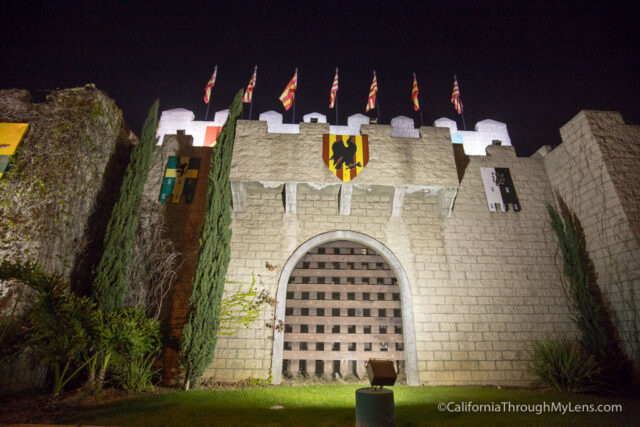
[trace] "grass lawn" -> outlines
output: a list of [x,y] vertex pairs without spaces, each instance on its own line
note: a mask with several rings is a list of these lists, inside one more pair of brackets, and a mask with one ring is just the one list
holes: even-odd
[[[73,424],[143,426],[349,426],[355,425],[355,390],[363,385],[316,385],[312,386],[274,386],[238,389],[224,389],[208,391],[175,392],[138,397],[95,408],[69,418],[59,419],[58,423]],[[486,426],[507,425],[511,426],[542,425],[600,425],[605,426],[640,425],[640,400],[628,398],[607,398],[592,396],[483,388],[457,387],[418,387],[397,386],[390,388],[394,391],[396,410],[396,426],[446,425],[463,426]],[[622,404],[622,413],[545,413],[503,412],[483,413],[438,411],[438,402],[459,404],[470,401],[477,404],[492,403],[501,407],[501,402],[510,402],[514,405],[532,405],[556,402],[579,404]],[[274,410],[270,407],[282,404],[284,409]]]

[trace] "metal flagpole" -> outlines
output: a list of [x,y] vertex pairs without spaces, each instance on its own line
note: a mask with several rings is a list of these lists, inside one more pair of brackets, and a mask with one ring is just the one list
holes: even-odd
[[210,101],[211,100],[210,98],[208,103],[207,101],[207,106],[205,116],[205,120],[203,121],[207,121],[209,109]]

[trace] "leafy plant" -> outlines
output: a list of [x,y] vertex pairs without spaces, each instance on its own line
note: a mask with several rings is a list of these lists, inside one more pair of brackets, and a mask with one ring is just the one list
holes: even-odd
[[567,341],[553,340],[535,342],[530,369],[539,378],[541,382],[561,391],[570,392],[584,392],[595,391],[600,371],[593,357],[585,355],[577,344]]
[[237,290],[223,298],[221,303],[219,335],[234,335],[242,327],[248,328],[250,324],[256,320],[262,312],[266,304],[273,304],[274,299],[270,297],[267,291],[263,290],[259,292],[256,288],[256,279],[254,274],[248,290],[244,290],[242,282],[226,282],[230,284],[240,285]]
[[153,387],[153,378],[157,371],[153,369],[154,355],[151,353],[144,357],[139,356],[131,360],[122,366],[116,371],[115,376],[116,380],[124,390],[135,392],[143,391]]
[[[121,385],[139,383],[141,379],[129,378],[128,375],[138,375],[145,364],[153,362],[153,357],[160,348],[160,339],[159,322],[155,319],[147,317],[143,310],[136,308],[124,308],[115,312],[107,314],[103,317],[101,324],[97,327],[98,333],[93,347],[98,363],[91,364],[87,388],[92,391],[96,391],[102,388],[109,365],[114,365],[116,372],[116,378]],[[129,367],[132,363],[135,367]]]
[[73,294],[64,294],[65,289],[61,287],[53,287],[40,295],[29,317],[28,339],[27,344],[33,356],[43,364],[53,367],[54,377],[53,392],[56,396],[72,378],[91,362],[91,358],[83,357],[91,341],[91,336],[97,328],[100,322],[100,314],[93,302],[88,297],[78,297]]

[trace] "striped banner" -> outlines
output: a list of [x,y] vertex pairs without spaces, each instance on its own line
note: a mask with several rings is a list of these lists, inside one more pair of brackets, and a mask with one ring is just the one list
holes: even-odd
[[414,111],[418,111],[420,109],[419,104],[418,97],[419,93],[416,75],[415,76],[415,72],[413,75],[413,85],[411,94],[411,98],[413,103]]
[[251,103],[253,91],[256,84],[257,76],[257,64],[254,68],[254,71],[252,76],[243,96],[242,101],[244,103]]
[[336,71],[333,83],[330,92],[330,101],[329,108],[332,109],[334,108],[338,89],[338,68],[336,68]]
[[368,135],[337,135],[325,134],[323,137],[323,160],[326,165],[336,177],[345,182],[352,181],[362,170],[368,164],[369,158]]
[[454,105],[454,107],[458,114],[461,114],[463,109],[463,105],[460,98],[460,93],[457,78],[454,78],[454,83],[452,95],[451,97],[451,101]]
[[293,103],[294,98],[297,87],[297,67],[295,73],[295,74],[285,88],[283,92],[279,98],[281,101],[286,111],[290,109]]
[[378,90],[376,73],[374,69],[373,74],[373,79],[371,85],[368,99],[366,108],[366,112],[368,112],[372,109],[375,109],[376,105],[376,97]]
[[208,104],[210,100],[210,97],[211,91],[215,83],[217,72],[217,65],[216,65],[213,73],[205,88],[204,102]]

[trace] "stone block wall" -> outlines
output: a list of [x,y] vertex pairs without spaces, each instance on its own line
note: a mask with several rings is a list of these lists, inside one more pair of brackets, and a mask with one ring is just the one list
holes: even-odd
[[[550,227],[545,205],[553,201],[551,188],[540,156],[517,158],[512,147],[488,146],[486,156],[471,156],[461,164],[466,165],[451,217],[443,223],[448,280],[442,283],[430,282],[425,300],[428,323],[423,324],[431,335],[420,344],[424,351],[422,377],[431,384],[458,384],[479,383],[524,385],[532,380],[526,366],[534,341],[551,337],[570,337],[575,331],[569,317],[569,309],[561,284],[560,272],[556,258],[557,241]],[[481,167],[509,168],[522,211],[489,211],[480,172]]]
[[615,112],[582,111],[560,129],[563,143],[543,157],[546,169],[554,190],[565,202],[570,210],[577,215],[585,234],[587,249],[597,272],[599,285],[614,310],[614,315],[628,354],[638,362],[640,358],[639,332],[640,328],[640,244],[640,181],[637,176],[640,165],[640,126],[625,125],[620,114]]
[[[249,284],[252,274],[259,276],[265,288],[273,295],[277,293],[282,269],[293,252],[306,241],[324,233],[339,230],[361,233],[378,241],[394,254],[408,280],[415,336],[404,338],[415,343],[418,384],[501,384],[524,385],[532,381],[526,367],[533,341],[551,336],[570,336],[574,334],[555,256],[557,243],[549,225],[545,204],[552,201],[552,192],[541,158],[517,158],[512,147],[488,146],[488,156],[468,156],[451,217],[444,216],[436,193],[423,184],[417,192],[407,186],[402,205],[394,207],[394,186],[372,185],[354,185],[350,215],[339,215],[340,185],[297,183],[297,213],[284,212],[283,185],[270,180],[286,175],[289,170],[283,163],[282,173],[261,183],[245,181],[247,198],[246,211],[233,213],[232,257],[227,279]],[[219,338],[215,361],[206,375],[221,380],[237,380],[253,377],[265,378],[272,374],[273,332],[264,325],[273,321],[274,311],[270,310],[262,320],[236,336]],[[509,167],[523,208],[520,212],[489,212],[480,173],[480,166]],[[429,129],[421,128],[423,138],[416,141],[426,147],[417,147],[412,172],[424,184],[437,182],[435,171],[447,169],[452,175],[456,172],[453,156],[428,155]],[[259,136],[252,144],[259,144],[266,131],[258,128],[264,125],[244,122],[235,143],[248,144],[248,138]],[[405,148],[406,140],[383,135],[384,129],[375,129],[369,134],[371,146],[386,138],[388,152]],[[231,177],[249,179],[250,171],[240,157],[248,161],[248,154],[235,155]],[[400,158],[385,156],[371,159],[369,167],[401,168]],[[276,152],[271,140],[262,142],[267,147],[256,149],[261,154],[274,150],[260,161],[266,165]],[[330,178],[319,176],[318,180],[330,182]],[[267,264],[275,266],[274,272],[268,269]],[[269,135],[275,140],[284,136]]]

